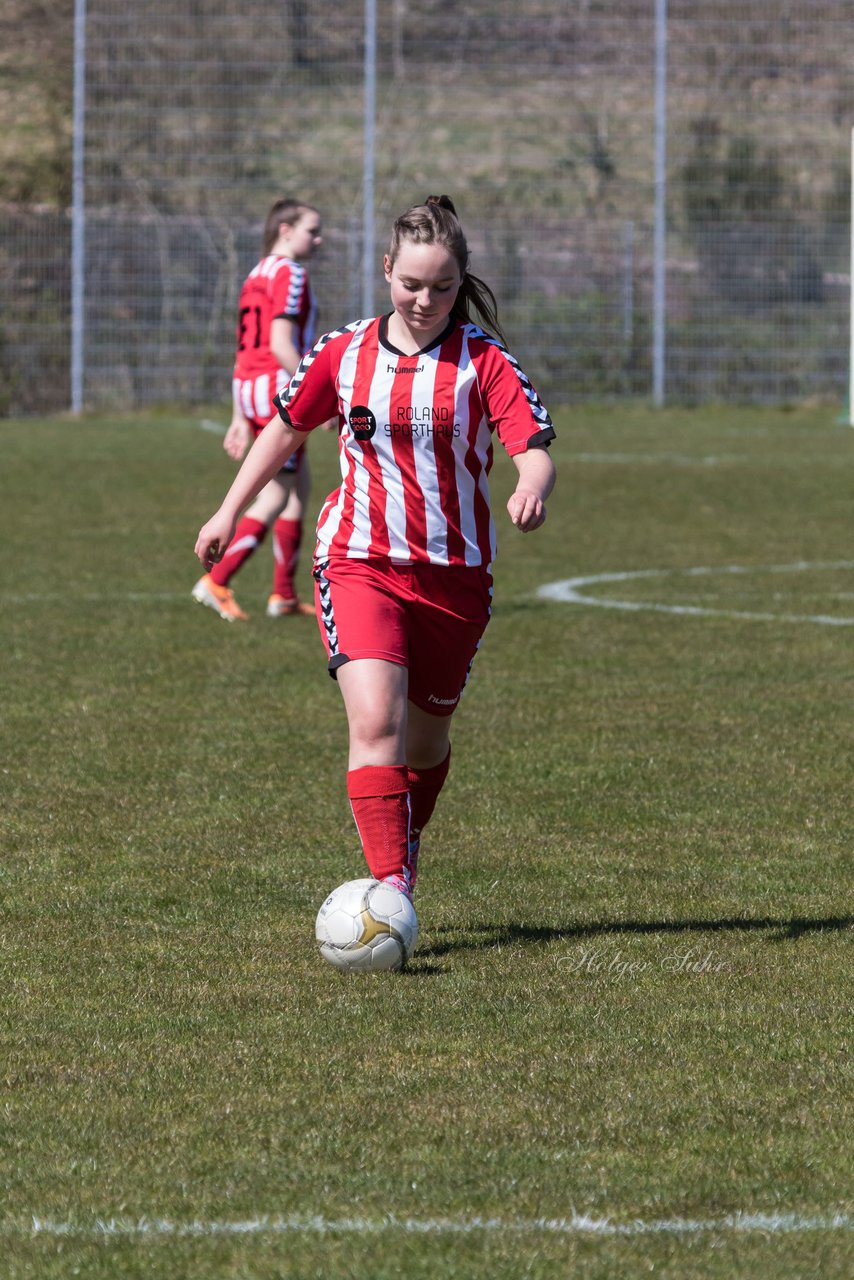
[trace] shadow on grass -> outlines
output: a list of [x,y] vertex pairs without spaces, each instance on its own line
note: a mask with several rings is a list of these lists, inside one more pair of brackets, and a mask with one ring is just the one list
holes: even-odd
[[[466,929],[444,926],[437,929],[439,940],[418,951],[418,957],[424,961],[458,951],[486,949],[523,944],[543,945],[556,941],[579,940],[611,936],[735,932],[764,932],[772,934],[770,941],[781,942],[796,939],[806,934],[854,929],[854,916],[838,916],[823,918],[792,917],[695,919],[668,921],[646,921],[628,920],[553,927],[521,924],[482,924]],[[432,972],[428,963],[424,971]]]

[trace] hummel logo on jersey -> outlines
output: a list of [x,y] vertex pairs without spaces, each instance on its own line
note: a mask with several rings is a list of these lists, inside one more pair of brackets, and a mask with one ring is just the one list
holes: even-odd
[[349,425],[355,439],[360,441],[369,440],[374,436],[377,426],[375,415],[367,406],[360,405],[351,407],[348,417]]
[[416,365],[409,365],[401,364],[399,365],[387,364],[387,372],[393,374],[414,374],[423,372],[424,368],[424,364]]

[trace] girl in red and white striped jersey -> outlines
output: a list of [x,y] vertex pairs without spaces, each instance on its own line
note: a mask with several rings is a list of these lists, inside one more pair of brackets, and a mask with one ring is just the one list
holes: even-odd
[[550,418],[527,377],[499,339],[494,296],[469,270],[466,240],[450,199],[441,195],[407,211],[396,221],[384,264],[393,311],[325,335],[307,355],[278,403],[281,420],[269,426],[253,447],[218,513],[201,529],[195,551],[206,568],[216,563],[230,540],[241,508],[321,422],[337,412],[342,481],[321,510],[314,572],[321,634],[343,697],[349,725],[348,794],[370,872],[412,894],[421,835],[446,779],[450,760],[450,724],[490,613],[495,533],[489,502],[488,478],[496,435],[518,470],[518,482],[506,506],[512,523],[524,533],[541,527],[555,474],[547,448],[554,435]]
[[[232,419],[223,443],[227,454],[238,461],[275,412],[274,396],[286,388],[303,355],[310,349],[315,337],[316,306],[305,264],[321,243],[321,222],[317,210],[297,199],[284,198],[274,202],[266,218],[263,239],[263,256],[244,281],[239,298],[236,353],[233,375]],[[240,520],[235,536],[219,563],[193,586],[192,596],[230,621],[247,619],[230,588],[231,579],[260,545],[272,525],[274,560],[273,588],[267,604],[267,616],[280,617],[298,613],[315,613],[312,606],[299,602],[293,580],[302,539],[304,513],[310,490],[310,472],[304,448],[296,450],[276,475],[272,477]]]

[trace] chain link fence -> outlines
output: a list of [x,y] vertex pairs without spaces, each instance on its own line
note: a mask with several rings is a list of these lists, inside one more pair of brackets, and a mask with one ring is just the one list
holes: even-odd
[[[325,328],[359,315],[362,251],[364,6],[361,0],[245,0],[237,7],[220,0],[87,0],[85,148],[84,402],[90,408],[224,400],[228,394],[239,283],[259,256],[262,218],[277,195],[296,195],[319,206],[326,240],[312,270]],[[656,43],[663,4],[651,0],[378,0],[375,210],[377,310],[386,303],[380,255],[393,216],[431,191],[453,196],[469,235],[474,269],[494,287],[510,344],[548,401],[652,394]],[[849,0],[716,0],[669,0],[666,16],[665,394],[669,400],[778,401],[845,394],[848,377],[850,136],[854,113]],[[0,274],[8,301],[0,327],[0,411],[13,414],[69,407],[70,214],[18,206],[0,208]]]

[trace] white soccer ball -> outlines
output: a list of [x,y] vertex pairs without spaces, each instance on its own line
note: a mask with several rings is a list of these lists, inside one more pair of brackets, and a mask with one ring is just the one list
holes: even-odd
[[322,956],[335,967],[344,970],[377,972],[401,969],[415,948],[418,936],[418,924],[414,908],[410,900],[393,885],[370,878],[347,881],[335,889],[322,904],[316,919],[316,936]]

